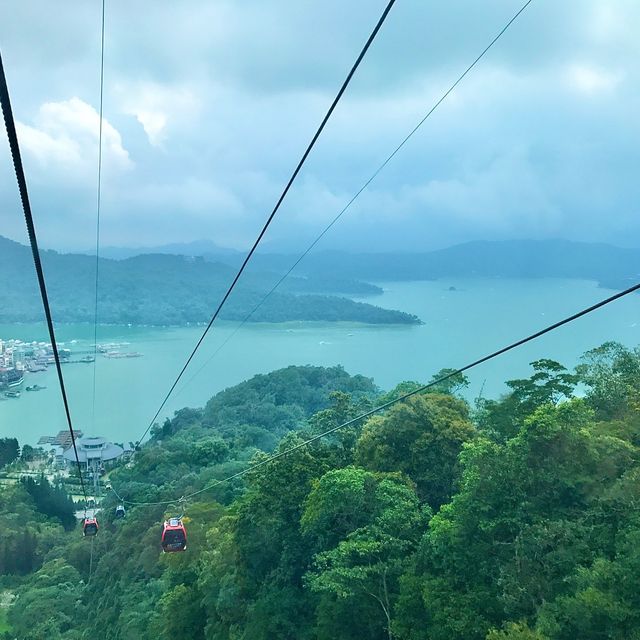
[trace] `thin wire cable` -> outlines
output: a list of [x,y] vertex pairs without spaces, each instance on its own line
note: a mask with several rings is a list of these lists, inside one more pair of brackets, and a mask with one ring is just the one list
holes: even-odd
[[294,182],[339,102],[346,90],[360,64],[381,28],[396,0],[390,0],[348,74],[321,123],[277,201],[272,211],[255,241],[205,329],[185,363],[146,429],[138,443],[142,441],[153,425],[205,338],[237,283],[269,227]]
[[386,167],[398,153],[444,101],[501,37],[534,0],[528,0],[513,16],[493,39],[429,110],[426,114],[367,180],[343,208],[321,232],[285,273],[246,316],[235,329],[179,391],[180,394],[198,376],[276,290],[282,283],[296,268],[300,263],[314,248],[327,233],[350,208],[353,204]]
[[105,0],[102,0],[101,23],[101,41],[100,74],[99,113],[98,161],[97,180],[96,223],[96,239],[95,282],[94,321],[93,385],[92,386],[92,425],[95,426],[96,383],[97,371],[97,344],[98,322],[99,278],[100,221],[101,207],[102,160],[103,126],[103,106],[104,84],[104,60],[105,26]]
[[76,444],[75,436],[60,360],[42,265],[41,261],[36,232],[29,199],[26,179],[22,162],[11,103],[1,53],[0,54],[0,98],[8,140],[17,181],[36,272],[52,349],[67,422],[75,457],[79,479],[86,504],[87,496]]
[[91,538],[90,557],[89,575],[88,576],[87,587],[91,581],[93,565],[93,560],[94,544],[95,536]]
[[[257,462],[234,474],[210,484],[199,490],[183,496],[180,500],[186,500],[201,494],[222,484],[246,474],[296,451],[340,430],[359,422],[396,404],[436,386],[450,379],[557,329],[634,292],[640,290],[640,283],[615,294],[567,317],[457,369],[435,380],[363,413],[358,416],[287,449]],[[124,501],[131,505],[167,505],[175,502],[175,500],[152,502],[140,502]],[[124,500],[114,491],[119,500]]]
[[[183,496],[177,500],[153,501],[140,502],[136,501],[131,501],[126,499],[120,495],[112,485],[110,489],[114,494],[120,503],[135,506],[165,506],[179,504],[184,503],[188,496]],[[183,517],[184,515],[184,508],[183,510]]]

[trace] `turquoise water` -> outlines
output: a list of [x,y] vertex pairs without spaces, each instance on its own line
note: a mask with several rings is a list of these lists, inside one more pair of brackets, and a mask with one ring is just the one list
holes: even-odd
[[[196,377],[192,377],[235,329],[235,323],[216,324],[161,417],[183,406],[202,406],[211,395],[251,376],[291,364],[343,365],[348,372],[371,376],[385,390],[406,379],[425,381],[443,367],[457,368],[614,293],[591,282],[577,280],[453,279],[433,282],[381,283],[386,292],[367,301],[416,314],[426,323],[420,326],[368,326],[348,324],[296,323],[245,326]],[[138,440],[201,333],[202,328],[149,328],[100,326],[98,342],[129,341],[126,350],[143,352],[142,358],[111,360],[100,357],[96,364],[96,404],[93,412],[93,364],[68,364],[63,367],[75,426],[86,433],[103,435],[117,441]],[[632,295],[474,370],[471,374],[470,398],[476,396],[484,383],[484,396],[494,397],[505,390],[504,380],[529,375],[528,362],[543,357],[551,357],[568,366],[574,366],[583,352],[610,339],[632,346],[640,344],[640,296]],[[0,401],[0,435],[17,437],[21,443],[35,444],[40,435],[54,434],[66,425],[54,369],[29,376],[24,383],[46,385],[47,389]],[[0,325],[0,339],[47,340],[44,325]],[[93,328],[86,325],[62,325],[56,328],[59,341],[78,340],[71,348],[86,349],[92,341]]]

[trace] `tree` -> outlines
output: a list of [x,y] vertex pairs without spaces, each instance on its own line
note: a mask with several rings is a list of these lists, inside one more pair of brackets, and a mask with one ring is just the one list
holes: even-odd
[[545,404],[557,405],[560,401],[571,397],[578,377],[567,372],[566,368],[554,360],[542,359],[530,363],[534,370],[534,374],[530,378],[509,380],[505,382],[512,392],[499,400],[477,400],[475,419],[480,429],[491,438],[502,442],[515,436],[522,427],[525,419],[537,409]]
[[[0,575],[18,597],[8,610],[13,638],[155,640],[174,636],[210,640],[513,640],[640,640],[640,416],[633,354],[617,348],[602,353],[598,371],[584,399],[566,397],[572,392],[563,368],[552,361],[538,361],[532,379],[511,381],[511,393],[487,411],[480,410],[481,429],[470,428],[467,404],[451,394],[422,393],[364,425],[353,456],[349,442],[335,436],[304,445],[308,435],[345,422],[370,400],[366,383],[351,380],[344,372],[310,368],[289,368],[224,393],[204,425],[195,413],[179,412],[185,422],[162,441],[144,444],[133,463],[114,470],[111,477],[120,494],[134,502],[124,519],[114,519],[115,497],[105,497],[100,535],[91,542],[57,524],[57,509],[67,500],[63,490],[39,478],[2,486],[0,493]],[[162,500],[199,491],[185,506],[190,549],[184,554],[161,554],[159,543],[161,522],[167,515]],[[262,435],[282,455],[274,460],[250,447]],[[214,488],[226,506],[213,501],[207,487],[240,471],[244,474]],[[440,506],[432,518],[424,498]],[[264,463],[245,474],[248,462]],[[330,394],[336,379],[341,393]],[[609,404],[600,412],[598,398]]]
[[18,458],[20,454],[20,448],[16,438],[0,438],[0,468],[4,467]]
[[[372,599],[384,616],[382,626],[388,639],[393,638],[392,621],[393,607],[399,591],[398,581],[427,523],[428,513],[421,509],[415,491],[398,475],[375,474],[353,467],[327,473],[316,485],[308,497],[301,522],[303,533],[315,548],[327,549],[316,554],[314,561],[314,569],[305,576],[312,591],[329,596],[332,600],[349,602],[349,607],[363,608]],[[341,624],[353,626],[354,620],[343,619]]]
[[537,408],[547,403],[556,404],[562,399],[571,397],[577,380],[576,376],[567,372],[566,368],[556,361],[549,359],[541,359],[530,363],[535,372],[529,379],[518,379],[507,381],[507,386],[512,389],[512,395],[517,402],[523,415],[529,415]]
[[429,617],[432,640],[482,640],[490,628],[499,628],[507,619],[534,619],[545,604],[567,593],[568,579],[576,566],[589,562],[592,552],[589,548],[592,532],[583,521],[583,513],[634,463],[635,451],[628,443],[603,433],[594,425],[592,412],[583,400],[573,400],[557,405],[545,404],[530,416],[517,436],[502,444],[480,438],[466,445],[461,456],[463,471],[460,491],[433,519],[421,550],[423,573],[422,591]]
[[526,623],[508,623],[503,630],[492,630],[486,635],[486,640],[548,640],[538,632],[530,629]]
[[540,613],[538,627],[553,640],[572,640],[577,637],[583,640],[597,640],[604,638],[615,640],[636,639],[640,637],[640,597],[637,586],[637,577],[640,570],[640,524],[635,513],[632,518],[635,522],[620,534],[614,559],[597,558],[590,567],[578,567],[569,580],[571,591],[545,604]]
[[[313,434],[322,433],[349,421],[364,413],[371,408],[371,402],[366,398],[361,398],[355,402],[350,394],[340,391],[336,391],[329,394],[331,406],[314,414],[308,421]],[[353,461],[353,454],[355,445],[360,433],[362,421],[357,421],[352,424],[337,431],[331,437],[339,443],[340,451],[335,463],[337,467],[349,464]]]
[[475,437],[475,430],[468,416],[468,407],[464,401],[449,395],[434,393],[414,396],[391,408],[386,415],[373,417],[367,423],[357,444],[355,458],[359,465],[374,471],[402,471],[416,483],[418,495],[436,510],[452,496],[459,475],[458,456],[464,443]]
[[84,608],[81,604],[82,586],[78,572],[62,560],[54,560],[42,566],[19,590],[13,606],[9,610],[8,618],[15,636],[27,640],[39,640],[43,638],[62,638],[79,639],[79,633],[72,631],[76,624],[84,619]]
[[161,638],[172,640],[179,638],[186,640],[204,640],[205,615],[200,603],[201,597],[196,587],[192,585],[179,584],[163,594],[158,603],[158,607],[160,611],[160,620]]
[[220,438],[207,438],[198,441],[192,449],[193,453],[192,456],[195,463],[200,466],[219,464],[225,460],[229,452],[229,446]]
[[75,508],[74,504],[62,486],[52,486],[43,474],[37,481],[30,477],[22,478],[21,481],[26,490],[33,499],[36,507],[40,512],[48,516],[57,518],[62,523],[66,530],[71,530],[76,527]]
[[20,459],[24,462],[29,462],[35,459],[37,454],[41,452],[41,450],[36,449],[28,444],[24,444],[21,449]]
[[429,389],[430,392],[440,393],[453,395],[465,388],[469,386],[469,381],[467,377],[464,373],[456,373],[456,369],[444,368],[434,374],[428,383],[433,383],[447,377],[447,379],[439,382]]
[[[323,444],[316,447],[304,447],[278,459],[248,475],[248,491],[234,506],[235,517],[221,521],[218,532],[211,531],[209,537],[214,546],[204,559],[206,570],[211,575],[201,574],[205,603],[209,618],[208,628],[215,629],[215,638],[229,638],[240,626],[246,636],[256,640],[267,640],[274,637],[294,640],[305,637],[304,630],[310,628],[314,607],[309,604],[310,594],[303,589],[302,577],[311,559],[310,551],[302,539],[299,524],[304,502],[312,486],[312,482],[326,471],[327,453]],[[288,434],[281,442],[276,452],[287,450],[303,441],[299,434]],[[265,454],[254,457],[254,462],[265,460]]]
[[423,383],[415,381],[403,381],[395,386],[393,389],[381,395],[378,400],[378,404],[384,404],[414,391],[423,386]]
[[582,358],[582,363],[576,367],[577,378],[589,388],[587,399],[599,418],[609,419],[623,416],[630,406],[630,400],[635,400],[637,409],[637,401],[640,394],[640,348],[631,350],[616,342],[607,342],[602,345],[585,353]]

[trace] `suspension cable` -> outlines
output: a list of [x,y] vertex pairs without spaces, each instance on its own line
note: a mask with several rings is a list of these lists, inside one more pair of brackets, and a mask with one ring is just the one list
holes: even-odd
[[433,105],[418,123],[373,173],[346,204],[271,288],[242,320],[232,332],[193,375],[177,393],[182,393],[201,372],[214,360],[217,355],[235,336],[256,312],[296,268],[346,212],[350,209],[352,205],[377,177],[444,101],[454,90],[524,11],[533,0],[528,0],[512,17],[493,39],[455,81]]
[[208,333],[252,257],[267,231],[285,198],[330,118],[346,90],[359,66],[386,19],[396,0],[390,0],[352,67],[318,128],[297,165],[253,245],[243,261],[233,280],[177,377],[168,391],[155,414],[138,442],[142,441],[152,427],[189,365]]
[[[196,496],[227,482],[244,475],[292,453],[342,429],[355,424],[396,404],[436,386],[452,378],[551,332],[636,291],[640,290],[640,283],[613,295],[512,343],[442,376],[437,379],[363,413],[343,423],[314,436],[296,445],[251,464],[246,468],[225,478],[214,482],[199,490],[183,496],[180,500],[185,500]],[[116,496],[122,501],[132,505],[168,505],[176,500],[150,502],[136,502],[125,500],[112,488]]]
[[93,571],[93,563],[94,543],[95,537],[94,535],[91,539],[90,555],[89,572],[88,577],[87,586],[89,586],[91,579]]
[[86,506],[87,496],[81,466],[76,445],[75,433],[73,428],[70,410],[64,381],[46,285],[28,193],[26,179],[22,162],[11,103],[1,53],[0,54],[0,100],[14,168],[17,180],[24,215],[30,243],[47,325],[56,367],[57,375],[77,466],[77,470]]
[[100,231],[101,197],[102,169],[103,118],[104,72],[105,17],[105,0],[102,0],[101,15],[101,44],[100,69],[99,114],[98,157],[97,180],[96,221],[95,266],[95,289],[94,312],[94,332],[93,365],[92,404],[92,424],[95,429],[96,384],[97,368],[97,345],[98,323],[99,279]]

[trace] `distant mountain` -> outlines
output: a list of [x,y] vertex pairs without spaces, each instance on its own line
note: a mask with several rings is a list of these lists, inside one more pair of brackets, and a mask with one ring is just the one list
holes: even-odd
[[[100,256],[106,258],[120,260],[145,254],[166,254],[190,256],[200,256],[209,255],[216,256],[216,260],[228,256],[240,256],[244,254],[233,249],[221,247],[208,240],[199,240],[185,243],[173,243],[149,247],[118,247],[106,246],[100,248]],[[88,250],[79,253],[89,255],[95,255],[95,250]]]
[[[100,258],[99,321],[103,323],[122,324],[176,325],[207,322],[236,273],[235,267],[198,258],[177,255],[147,254],[120,260]],[[319,278],[295,278],[270,296],[251,318],[252,322],[276,322],[293,320],[346,321],[370,323],[418,323],[419,319],[409,314],[356,302],[344,297],[321,295],[324,282]],[[43,251],[42,258],[54,318],[60,322],[92,322],[94,313],[95,257],[78,254],[59,254],[54,251]],[[30,248],[0,236],[0,322],[26,322],[39,320],[43,317]],[[221,313],[221,319],[234,320],[242,319],[257,306],[264,294],[278,279],[278,274],[253,270],[241,281]],[[350,286],[359,293],[378,293],[380,288],[368,284],[343,280],[345,288]],[[338,285],[335,281],[328,283],[329,288]]]
[[[511,241],[480,241],[467,243],[436,251],[421,253],[380,253],[352,254],[334,251],[310,254],[300,264],[295,273],[310,277],[324,273],[340,273],[343,278],[376,282],[398,280],[426,280],[447,277],[496,277],[535,278],[552,277],[596,280],[602,286],[622,290],[640,279],[640,249],[625,249],[599,243],[584,243],[561,240],[538,241],[532,240]],[[288,268],[296,259],[292,255],[256,255],[254,265],[264,269],[279,272]]]
[[[358,303],[347,298],[326,294],[373,295],[381,293],[380,287],[367,283],[398,280],[423,280],[453,277],[572,278],[591,279],[608,288],[623,289],[640,280],[640,249],[624,249],[601,243],[584,243],[561,240],[542,241],[520,240],[516,241],[477,241],[425,253],[375,253],[351,254],[334,250],[309,254],[250,320],[268,322],[291,320],[344,320],[377,323],[404,323],[419,322],[414,316]],[[220,248],[209,242],[165,245],[163,253],[138,255],[118,260],[100,258],[100,320],[105,323],[160,324],[180,324],[206,321],[232,279],[245,254]],[[60,321],[91,321],[93,316],[94,259],[91,255],[67,254],[44,251],[43,259],[56,318]],[[29,248],[0,237],[0,322],[29,321],[42,317]],[[221,317],[227,319],[243,319],[298,258],[294,254],[256,254],[233,296],[225,307]],[[174,255],[171,251],[190,252],[186,255]],[[192,255],[201,250],[204,257]]]
[[[115,260],[125,260],[143,255],[176,255],[192,258],[203,257],[207,262],[222,263],[238,269],[247,253],[219,246],[208,240],[201,240],[188,243],[175,243],[150,248],[104,247],[100,248],[100,257]],[[382,294],[382,289],[372,284],[340,276],[328,275],[327,269],[316,271],[313,276],[302,274],[293,274],[277,288],[281,291],[295,293],[364,295]],[[269,268],[253,260],[244,277],[258,281],[257,288],[269,289],[278,280],[280,275],[295,261],[294,257],[283,255],[274,264],[283,265],[287,267],[271,273]],[[67,253],[61,255],[95,255],[95,251],[86,251],[79,254]]]
[[[443,277],[516,277],[521,278],[560,277],[593,279],[603,285],[618,288],[640,276],[640,249],[625,249],[602,243],[587,243],[564,240],[509,240],[505,241],[474,241],[430,252],[349,253],[341,251],[320,251],[309,254],[296,268],[293,276],[322,279],[325,287],[331,282],[330,290],[346,293],[359,293],[351,288],[356,281],[413,280],[435,279]],[[211,241],[201,240],[188,243],[178,243],[143,249],[109,247],[101,249],[101,256],[120,259],[142,254],[156,253],[203,257],[210,262],[221,262],[237,268],[247,254],[241,251],[220,247]],[[256,253],[251,262],[253,271],[263,270],[283,274],[298,258],[298,254]]]
[[[307,255],[287,280],[290,291],[310,291],[325,293],[371,294],[378,293],[362,281],[425,280],[447,277],[500,277],[531,278],[552,277],[590,279],[605,287],[623,289],[640,278],[640,249],[621,248],[602,243],[587,243],[564,240],[508,240],[504,241],[475,241],[429,252],[351,253],[340,251],[321,251]],[[164,245],[155,252],[203,257],[210,262],[221,262],[237,268],[245,257],[245,253],[220,247],[209,241],[198,241],[190,243]],[[251,271],[284,274],[298,258],[297,254],[258,254],[252,258]],[[123,248],[102,249],[102,255],[110,254],[129,257],[139,254],[142,250]]]

